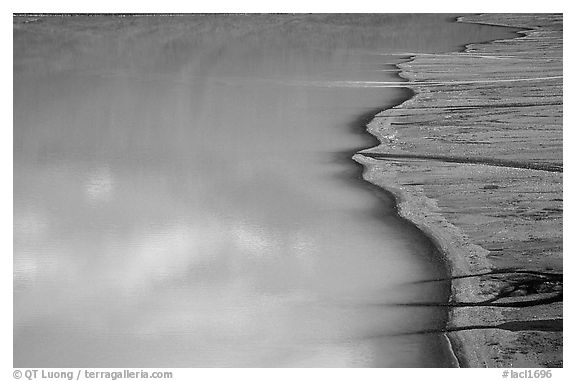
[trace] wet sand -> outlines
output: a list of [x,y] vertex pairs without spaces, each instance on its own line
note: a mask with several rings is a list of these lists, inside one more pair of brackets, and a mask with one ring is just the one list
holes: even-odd
[[469,45],[461,52],[438,55],[415,55],[408,61],[399,65],[403,77],[408,79],[415,95],[399,106],[378,114],[367,127],[381,141],[380,145],[355,156],[356,160],[366,166],[365,179],[394,193],[400,215],[411,221],[432,238],[447,259],[452,276],[447,279],[430,279],[429,283],[452,282],[451,315],[447,331],[461,367],[562,367],[562,17],[558,15],[483,15],[461,17],[458,22],[492,24],[518,28],[518,38]]

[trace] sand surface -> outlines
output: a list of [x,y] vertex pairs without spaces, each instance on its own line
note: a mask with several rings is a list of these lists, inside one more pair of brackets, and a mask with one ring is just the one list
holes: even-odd
[[451,320],[446,330],[462,367],[562,367],[562,232],[563,210],[562,179],[562,35],[563,23],[561,15],[491,15],[460,17],[459,22],[518,27],[518,38],[468,45],[462,52],[416,55],[398,67],[415,95],[403,104],[378,114],[367,127],[381,141],[381,145],[356,155],[355,159],[366,166],[365,179],[390,191],[397,197],[399,213],[432,237],[445,256],[452,275]]

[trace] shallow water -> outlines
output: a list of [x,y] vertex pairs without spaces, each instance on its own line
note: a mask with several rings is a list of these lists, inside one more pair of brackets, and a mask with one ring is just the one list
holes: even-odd
[[385,107],[400,103],[407,92],[397,88],[383,88],[373,82],[400,81],[392,66],[412,52],[455,51],[466,43],[511,36],[508,29],[455,23],[446,15],[205,16],[171,17],[80,17],[14,18],[14,367],[307,366],[453,366],[443,337],[410,333],[443,327],[446,311],[411,307],[393,307],[392,303],[447,300],[447,285],[419,287],[409,283],[437,276],[446,271],[428,240],[413,227],[395,217],[390,197],[359,179],[361,172],[350,158],[350,153],[375,143],[363,130],[364,119]]

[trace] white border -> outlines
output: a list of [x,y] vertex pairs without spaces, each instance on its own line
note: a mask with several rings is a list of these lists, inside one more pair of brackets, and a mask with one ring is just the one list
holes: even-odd
[[[445,13],[512,12],[551,12],[564,13],[566,52],[570,53],[564,59],[572,63],[571,47],[573,18],[568,6],[559,1],[484,0],[480,2],[456,1],[386,1],[331,1],[313,2],[309,0],[290,0],[286,2],[258,1],[251,0],[233,1],[176,2],[172,1],[145,2],[104,0],[90,3],[75,1],[29,1],[2,5],[2,41],[7,53],[2,63],[4,101],[2,115],[4,120],[1,137],[2,175],[6,182],[1,188],[2,194],[2,247],[4,255],[2,263],[1,291],[3,308],[2,319],[1,364],[0,379],[12,380],[12,241],[12,124],[12,13],[93,13],[212,13],[267,13],[271,12],[292,13],[336,12],[341,13]],[[353,378],[365,380],[409,379],[476,380],[502,380],[502,369],[461,369],[457,370],[427,369],[324,369],[262,369],[258,370],[234,369],[173,369],[176,380],[211,379],[215,378],[230,379],[264,380],[325,379],[347,380]],[[564,201],[565,273],[570,274],[572,269],[574,246],[571,238],[574,203],[570,196],[574,195],[572,166],[573,160],[574,124],[570,104],[573,81],[570,65],[566,65],[565,92],[568,106],[565,110],[564,133],[564,157],[565,194]],[[571,324],[566,324],[564,334],[564,349],[565,369],[553,369],[553,380],[568,379],[568,374],[573,374],[574,353]],[[572,305],[568,297],[565,309],[565,320],[573,323]],[[568,276],[565,283],[568,295],[572,295],[573,283]]]

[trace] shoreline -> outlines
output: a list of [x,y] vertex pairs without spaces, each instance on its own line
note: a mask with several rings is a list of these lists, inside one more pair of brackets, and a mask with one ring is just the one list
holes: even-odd
[[[492,272],[508,268],[551,271],[561,275],[561,246],[558,255],[557,238],[551,233],[541,238],[552,247],[551,254],[534,264],[532,259],[512,255],[507,259],[494,260],[498,248],[489,247],[486,238],[496,234],[495,228],[518,228],[518,223],[505,220],[492,227],[489,220],[493,215],[484,211],[485,205],[495,198],[509,202],[516,200],[499,190],[513,187],[520,179],[528,185],[517,190],[527,193],[538,193],[538,183],[549,181],[555,198],[551,198],[544,209],[559,209],[556,200],[561,199],[562,161],[557,154],[557,137],[535,146],[547,150],[544,155],[534,149],[521,153],[524,142],[516,143],[510,133],[502,133],[502,146],[513,145],[517,150],[505,150],[490,140],[491,130],[484,131],[487,124],[500,122],[510,124],[518,117],[512,101],[510,106],[502,106],[497,95],[506,85],[493,85],[501,79],[511,80],[510,97],[521,97],[530,83],[517,86],[517,82],[525,82],[525,76],[540,74],[548,69],[544,66],[533,68],[528,60],[520,61],[532,46],[525,46],[525,36],[537,36],[528,42],[538,46],[549,35],[540,36],[559,27],[556,15],[548,17],[551,21],[546,25],[546,15],[541,15],[534,28],[528,27],[535,22],[527,15],[482,15],[459,17],[455,21],[512,27],[518,29],[518,37],[466,45],[463,51],[423,57],[416,55],[397,65],[400,76],[408,81],[406,85],[414,94],[402,103],[377,114],[367,126],[368,132],[380,141],[379,145],[359,152],[352,158],[364,166],[364,179],[384,189],[393,196],[399,217],[410,222],[430,238],[442,256],[452,280],[450,303],[479,303],[487,299],[500,300],[499,296],[506,286],[522,284],[510,277],[493,280],[478,276],[455,280],[458,276]],[[510,307],[499,308],[491,305],[475,308],[451,308],[445,334],[460,367],[506,367],[557,366],[562,364],[561,307],[554,304],[553,313],[530,310],[525,314],[513,303],[520,303],[529,296],[534,298],[536,308],[546,300],[540,295],[509,295],[502,300],[511,303]],[[465,132],[445,133],[439,137],[417,128],[431,121],[441,129],[446,122],[439,118],[457,118],[450,120],[453,128],[466,128]],[[480,192],[496,193],[470,202],[479,212],[470,212],[471,205],[454,203],[455,196],[443,196],[442,191],[467,192],[472,196]],[[555,328],[551,334],[538,332],[535,317],[552,318]],[[430,74],[420,68],[435,69],[454,64],[456,73]],[[540,108],[538,115],[520,114],[536,125],[547,126]],[[478,227],[467,220],[486,219],[480,239],[472,235]],[[545,353],[532,353],[531,347],[542,342],[552,349]],[[513,131],[524,139],[540,139],[539,135],[525,137],[531,130],[526,128]],[[523,328],[511,333],[498,327],[507,322]],[[539,218],[522,222],[533,231],[539,228]],[[557,228],[563,218],[561,213],[550,218],[550,226]],[[493,180],[477,190],[468,189],[470,183],[485,182],[487,178]],[[483,120],[485,109],[500,111],[490,120]],[[486,90],[479,85],[478,76],[492,78],[481,82],[495,88]],[[475,140],[462,144],[458,139],[465,134]],[[547,60],[548,50],[538,49],[544,56],[537,59]],[[488,322],[487,329],[477,329],[479,322]],[[554,284],[556,294],[561,291],[561,281]],[[544,106],[539,98],[529,107]],[[525,239],[524,246],[531,247],[533,241]],[[471,57],[475,59],[474,67],[468,68]],[[557,97],[557,85],[549,90]],[[496,169],[490,167],[490,160],[496,160]],[[519,211],[511,210],[511,215],[515,220]],[[477,124],[469,125],[469,119],[480,120]],[[450,92],[464,97],[445,96]],[[556,173],[543,173],[547,167]],[[429,113],[430,104],[438,108]],[[435,181],[437,190],[428,185]],[[441,137],[446,142],[436,146]],[[517,65],[530,67],[524,71]],[[508,59],[515,61],[510,65],[506,64]],[[547,277],[542,283],[552,283]]]
[[[364,178],[366,167],[360,160],[352,159],[353,173],[349,181],[356,182],[361,182],[361,186],[373,192],[383,194],[386,199],[384,208],[391,211],[390,217],[395,220],[406,228],[413,230],[411,233],[416,238],[428,246],[427,254],[433,256],[433,260],[445,269],[445,276],[450,276],[449,265],[446,256],[442,253],[431,235],[428,234],[411,220],[402,214],[399,210],[400,205],[398,195],[387,187],[377,185],[369,181]],[[353,133],[367,135],[374,145],[358,149],[342,152],[337,155],[337,160],[342,160],[350,164],[350,158],[355,156],[359,152],[370,148],[380,143],[377,136],[372,134],[366,134],[366,125],[372,121],[374,117],[386,111],[400,106],[405,102],[412,98],[417,94],[409,87],[399,87],[401,94],[389,102],[389,107],[383,108],[379,108],[357,116],[349,125]],[[447,367],[460,367],[460,362],[452,346],[452,342],[446,332],[436,332],[443,343],[448,356],[444,365],[451,364]],[[449,319],[449,310],[446,308],[446,317],[443,322],[448,325]],[[399,82],[409,84],[409,81]],[[447,296],[450,298],[450,292]]]

